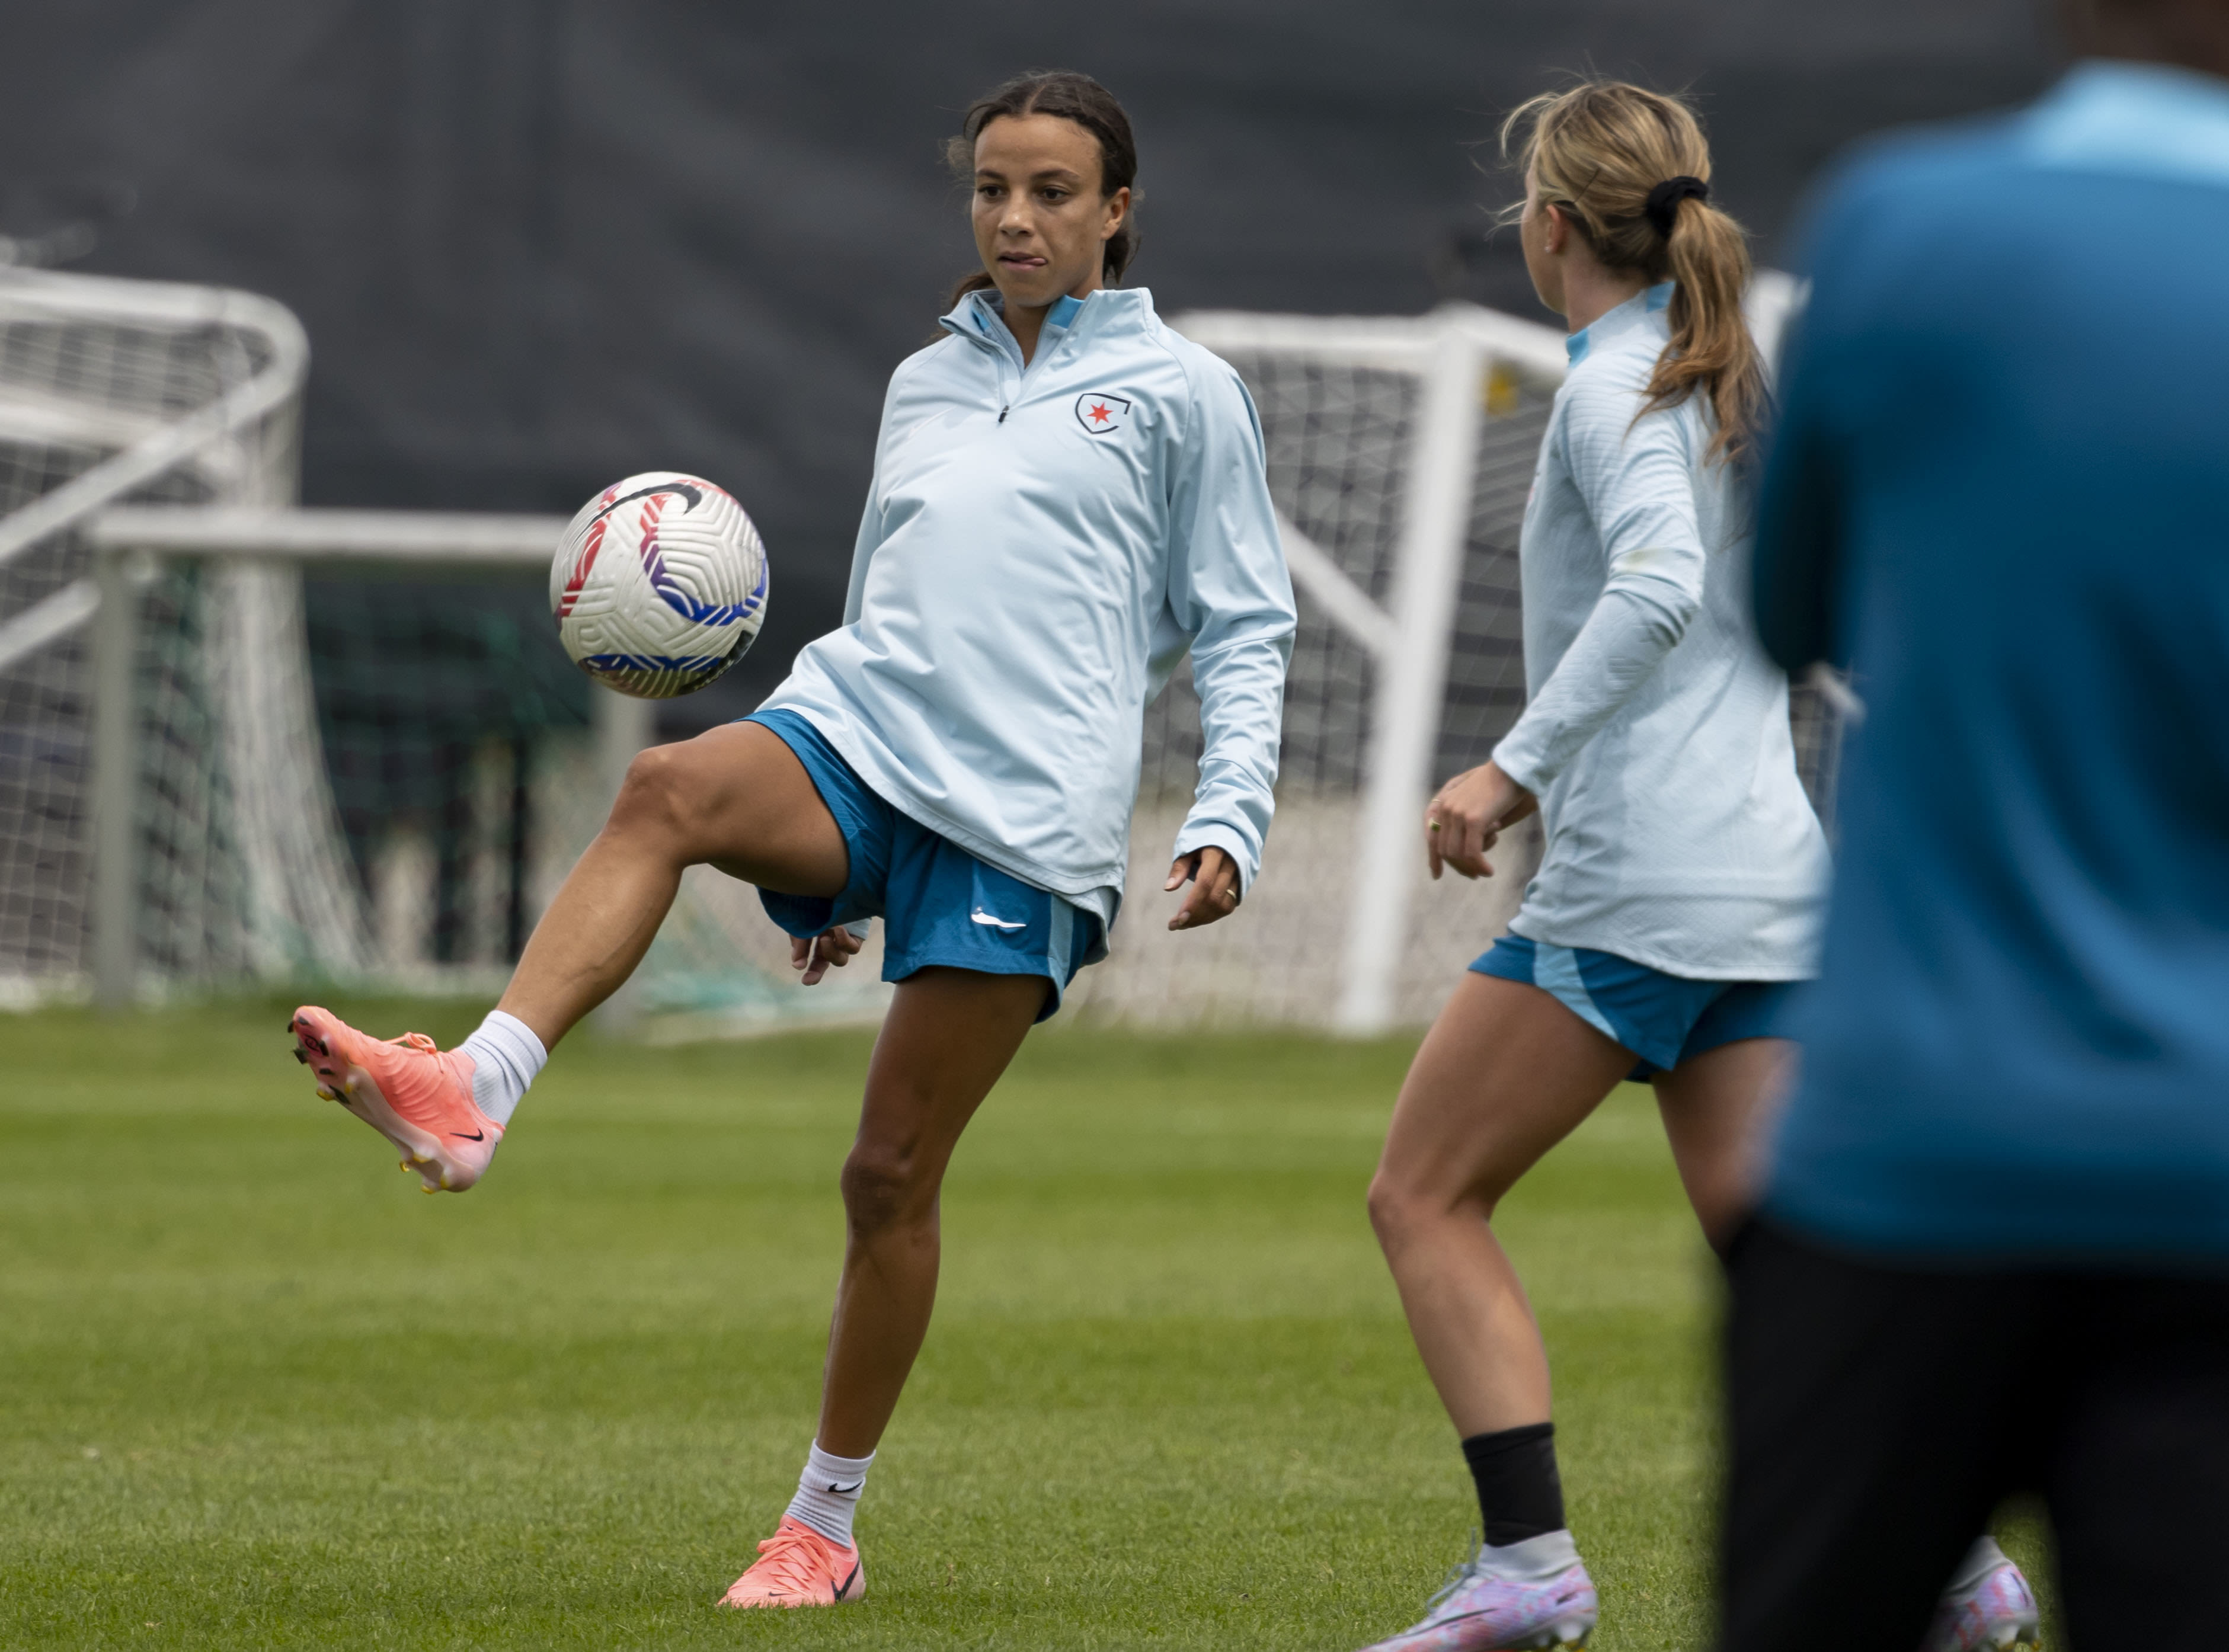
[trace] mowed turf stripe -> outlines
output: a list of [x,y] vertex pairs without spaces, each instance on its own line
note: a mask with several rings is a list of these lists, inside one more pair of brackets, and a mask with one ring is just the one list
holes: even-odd
[[[860,1515],[871,1591],[858,1609],[739,1618],[710,1608],[787,1501],[810,1429],[842,1226],[835,1173],[851,1136],[869,1040],[845,1033],[657,1051],[568,1043],[536,1090],[487,1184],[465,1199],[421,1196],[363,1127],[314,1098],[279,1034],[286,1004],[153,1015],[119,1027],[69,1013],[0,1019],[0,1645],[32,1647],[1352,1647],[1410,1622],[1476,1521],[1454,1443],[1410,1345],[1360,1203],[1408,1049],[1278,1037],[1134,1038],[1058,1030],[1035,1037],[963,1144],[945,1199],[946,1262],[937,1319]],[[1549,1335],[1572,1517],[1604,1593],[1604,1649],[1704,1644],[1714,1419],[1709,1382],[1713,1285],[1644,1094],[1623,1092],[1517,1191],[1500,1220]],[[471,1019],[456,1007],[334,1003],[358,1023],[457,1037]]]

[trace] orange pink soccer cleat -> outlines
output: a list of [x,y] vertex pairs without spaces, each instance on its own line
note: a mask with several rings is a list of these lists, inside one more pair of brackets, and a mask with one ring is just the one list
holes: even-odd
[[732,1585],[718,1604],[729,1608],[786,1608],[844,1604],[861,1598],[864,1591],[864,1566],[858,1548],[841,1546],[801,1521],[786,1514],[773,1537],[757,1545],[761,1558]]
[[352,1028],[320,1007],[299,1008],[287,1028],[296,1040],[296,1059],[310,1066],[319,1080],[318,1092],[374,1127],[402,1151],[402,1169],[417,1170],[426,1192],[466,1191],[482,1176],[504,1135],[504,1127],[480,1111],[472,1100],[473,1060],[459,1052],[441,1052],[423,1034],[408,1034],[395,1041],[379,1041]]

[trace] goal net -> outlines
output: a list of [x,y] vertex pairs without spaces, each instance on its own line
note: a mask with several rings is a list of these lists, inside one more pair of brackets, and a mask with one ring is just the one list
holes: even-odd
[[[493,996],[547,901],[601,823],[626,761],[650,738],[649,707],[594,688],[563,658],[541,592],[563,519],[292,509],[305,342],[292,315],[272,301],[218,289],[0,271],[0,1008],[96,997],[113,1004],[256,985]],[[888,995],[858,967],[808,995],[795,991],[785,940],[762,919],[750,890],[702,868],[693,873],[645,969],[607,1017],[678,1034],[871,1015]]]
[[99,509],[122,500],[278,507],[293,496],[298,402],[307,348],[292,315],[267,300],[209,290],[10,271],[0,281],[0,1002],[30,1002],[83,982],[93,966],[96,682],[88,636],[105,602],[113,618],[124,592],[146,618],[146,648],[124,661],[106,707],[133,723],[141,809],[133,824],[135,930],[155,978],[213,978],[276,969],[318,932],[343,964],[355,959],[347,912],[320,894],[337,863],[329,810],[275,797],[260,778],[308,751],[310,707],[292,578],[285,567],[112,567],[100,579],[83,529]]
[[[239,293],[68,276],[0,275],[0,1005],[96,995],[111,1002],[260,983],[493,995],[562,878],[598,828],[627,759],[650,736],[649,708],[593,688],[562,656],[538,593],[561,520],[291,509],[305,343],[280,306]],[[1414,319],[1195,314],[1179,325],[1237,367],[1256,395],[1301,618],[1288,686],[1277,813],[1262,875],[1233,920],[1178,936],[1166,931],[1167,855],[1198,779],[1199,705],[1183,671],[1148,711],[1127,906],[1109,961],[1080,976],[1070,1001],[1079,1020],[1153,1026],[1290,1025],[1364,1034],[1423,1021],[1511,915],[1539,848],[1530,822],[1500,844],[1492,880],[1426,882],[1415,838],[1423,802],[1444,778],[1485,759],[1524,704],[1517,538],[1540,438],[1565,359],[1559,333],[1459,304]],[[878,935],[851,968],[801,992],[752,888],[700,867],[608,1021],[674,1038],[878,1015]],[[1825,701],[1799,695],[1795,719],[1808,781],[1830,787],[1836,725]],[[1761,281],[1760,334],[1770,334],[1788,291]]]
[[1415,826],[1429,793],[1446,776],[1484,759],[1525,699],[1515,552],[1529,478],[1564,353],[1557,336],[1467,306],[1414,321],[1217,314],[1185,317],[1181,330],[1231,362],[1247,381],[1259,412],[1301,618],[1288,684],[1276,813],[1262,874],[1235,919],[1198,932],[1172,934],[1154,917],[1169,845],[1191,800],[1200,747],[1198,703],[1183,674],[1150,711],[1134,853],[1131,909],[1112,960],[1078,980],[1083,1014],[1153,1022],[1269,1022],[1369,1031],[1428,1020],[1464,964],[1506,924],[1537,848],[1529,825],[1499,846],[1495,879],[1425,885]]
[[[1537,821],[1525,823],[1496,848],[1493,880],[1427,881],[1416,836],[1425,801],[1443,780],[1486,759],[1525,704],[1517,542],[1540,442],[1567,357],[1561,333],[1474,306],[1453,304],[1419,318],[1298,317],[1219,311],[1180,318],[1179,329],[1236,366],[1252,391],[1264,430],[1269,480],[1294,579],[1301,621],[1287,690],[1277,812],[1261,876],[1237,918],[1201,932],[1171,935],[1153,914],[1170,843],[1191,800],[1200,746],[1198,701],[1182,675],[1150,713],[1130,875],[1132,903],[1112,959],[1079,978],[1075,1001],[1084,1015],[1156,1023],[1286,1023],[1365,1034],[1429,1021],[1468,962],[1507,925],[1542,846]],[[1808,689],[1795,694],[1791,714],[1807,784],[1825,809],[1840,732],[1832,706]],[[1751,322],[1769,356],[1797,293],[1788,277],[1766,272],[1750,295]]]

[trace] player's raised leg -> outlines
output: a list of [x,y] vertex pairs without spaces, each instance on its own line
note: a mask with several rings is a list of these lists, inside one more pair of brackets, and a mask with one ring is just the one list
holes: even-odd
[[781,739],[760,723],[739,722],[714,728],[690,741],[648,749],[634,759],[607,825],[577,863],[534,932],[498,1008],[526,1023],[547,1048],[625,982],[642,958],[677,893],[682,870],[707,861],[761,888],[827,898],[839,893],[846,878],[846,850],[841,833],[800,761]]
[[819,1428],[796,1495],[774,1536],[759,1545],[761,1558],[731,1586],[722,1604],[742,1608],[825,1605],[857,1599],[865,1590],[865,1574],[851,1526],[871,1462],[925,1335],[934,1305],[941,1256],[939,1194],[946,1169],[964,1128],[1011,1060],[1045,1001],[1048,983],[1042,977],[933,967],[902,982],[874,1050],[858,1137],[841,1174],[848,1239],[831,1333]]
[[718,727],[687,742],[646,750],[634,759],[605,826],[577,863],[536,929],[498,1008],[457,1051],[441,1052],[420,1034],[385,1041],[356,1030],[319,1007],[304,1006],[289,1023],[299,1058],[317,1074],[320,1091],[388,1137],[429,1190],[465,1191],[484,1173],[520,1098],[558,1039],[626,980],[648,949],[689,866],[710,861],[767,889],[832,897],[844,887],[848,856],[843,836],[799,759],[780,739],[757,723]]
[[1461,1438],[1480,1495],[1483,1542],[1412,1628],[1379,1644],[1389,1652],[1546,1646],[1583,1640],[1596,1620],[1596,1594],[1566,1526],[1553,1447],[1546,1354],[1526,1294],[1491,1226],[1497,1203],[1526,1171],[1585,1117],[1633,1065],[1634,1056],[1540,989],[1497,976],[1467,973],[1425,1040],[1404,1085],[1369,1199],[1370,1212],[1425,1366]]

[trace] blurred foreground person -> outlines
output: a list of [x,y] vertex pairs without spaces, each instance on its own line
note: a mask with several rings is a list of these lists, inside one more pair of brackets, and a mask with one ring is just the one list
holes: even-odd
[[[1784,376],[1784,413],[1764,483],[1755,582],[1761,635],[1783,666],[1853,660],[1867,713],[1844,759],[1840,858],[1820,982],[1797,1014],[1803,1073],[1781,1129],[1759,1217],[1732,1247],[1731,1446],[1722,1630],[1731,1652],[1898,1652],[1928,1637],[1938,1596],[2001,1497],[2040,1493],[2053,1519],[2069,1636],[2076,1646],[2206,1644],[2229,1623],[2229,1573],[2215,1561],[2229,1477],[2229,0],[2097,0],[2072,19],[2084,61],[2035,107],[2012,118],[1875,146],[1828,187],[1808,248],[1815,290]],[[2001,1645],[2026,1630],[1985,1588],[1932,1630]]]

